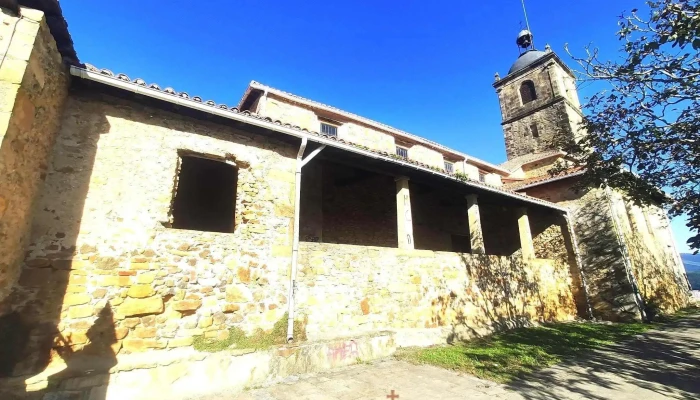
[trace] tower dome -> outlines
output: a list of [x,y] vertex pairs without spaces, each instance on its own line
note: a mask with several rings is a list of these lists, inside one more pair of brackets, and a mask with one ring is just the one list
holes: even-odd
[[515,72],[524,68],[532,64],[542,57],[548,53],[533,49],[522,53],[509,70],[508,74]]
[[508,74],[518,71],[530,65],[546,54],[547,53],[535,49],[533,39],[534,37],[531,31],[524,29],[518,33],[516,43],[520,49],[524,49],[525,51],[520,50],[521,52],[519,57],[509,70]]

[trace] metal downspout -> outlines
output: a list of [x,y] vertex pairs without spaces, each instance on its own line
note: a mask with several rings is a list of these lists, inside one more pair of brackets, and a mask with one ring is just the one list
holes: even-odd
[[323,145],[313,151],[305,159],[303,157],[308,141],[307,137],[303,137],[296,160],[295,183],[295,204],[293,238],[292,257],[291,261],[290,282],[288,293],[288,318],[287,341],[292,342],[294,338],[293,336],[294,328],[294,311],[297,269],[300,237],[300,210],[301,188],[301,181],[302,167],[310,161],[327,146]]
[[577,240],[575,232],[573,228],[571,216],[569,210],[564,215],[565,220],[567,224],[572,243],[573,248],[576,262],[578,268],[581,281],[584,292],[586,307],[588,318],[592,320],[594,318],[590,301],[587,284],[583,270],[583,266],[581,258]]
[[616,214],[610,193],[610,188],[605,182],[605,188],[604,192],[609,205],[613,223],[613,226],[618,243],[622,252],[626,273],[629,283],[632,285],[634,297],[641,315],[642,321],[647,321],[644,301],[640,294],[636,280],[632,272],[632,266],[628,250],[626,244],[623,240]]

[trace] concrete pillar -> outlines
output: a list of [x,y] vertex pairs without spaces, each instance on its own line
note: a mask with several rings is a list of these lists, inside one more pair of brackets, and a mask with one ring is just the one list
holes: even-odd
[[523,259],[528,260],[535,258],[535,253],[533,241],[527,211],[527,209],[523,207],[518,209],[518,223],[521,247],[522,251]]
[[471,249],[471,254],[485,254],[485,250],[482,227],[480,217],[480,213],[477,199],[477,195],[466,195],[468,207],[468,223],[470,235]]
[[396,179],[396,193],[397,215],[398,241],[398,247],[402,249],[414,249],[414,242],[412,221],[411,208],[409,185],[409,178],[405,177],[400,177]]

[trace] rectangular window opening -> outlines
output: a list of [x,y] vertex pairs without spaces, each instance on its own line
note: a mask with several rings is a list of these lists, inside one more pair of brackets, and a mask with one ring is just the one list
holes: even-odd
[[480,171],[479,174],[479,181],[481,182],[485,182],[486,180],[485,175],[486,174]]
[[446,172],[451,173],[455,172],[454,171],[454,164],[450,162],[445,162],[444,164]]
[[397,155],[402,158],[407,159],[408,157],[408,149],[400,146],[396,146],[396,155]]
[[326,123],[321,122],[321,133],[330,136],[337,137],[337,126]]
[[173,221],[173,228],[202,231],[233,233],[235,222],[235,211],[238,171],[236,167],[223,162],[192,156],[182,156],[177,191],[174,199],[172,211]]
[[532,136],[535,138],[537,138],[539,137],[539,133],[538,128],[536,124],[531,124],[530,128]]

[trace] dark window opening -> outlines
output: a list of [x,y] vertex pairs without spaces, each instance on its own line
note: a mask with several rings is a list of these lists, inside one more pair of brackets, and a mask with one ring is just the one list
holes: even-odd
[[538,138],[539,136],[539,132],[538,128],[536,124],[531,124],[530,129],[531,133],[534,138]]
[[397,155],[402,158],[407,159],[408,157],[408,149],[403,147],[397,146],[396,147],[396,155]]
[[479,181],[482,182],[486,182],[485,173],[481,172],[479,172]]
[[451,237],[452,251],[460,253],[471,253],[471,248],[470,237],[467,235],[458,235],[452,234]]
[[523,105],[533,101],[537,98],[535,87],[533,82],[528,80],[522,83],[520,87],[520,93]]
[[234,228],[237,179],[237,168],[227,163],[191,156],[182,157],[177,190],[173,205],[173,228],[204,231],[231,233]]
[[337,137],[337,126],[325,123],[321,123],[321,133],[330,136]]

